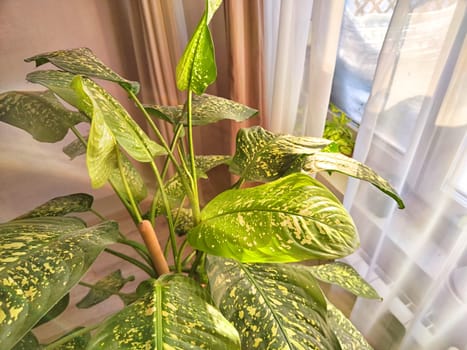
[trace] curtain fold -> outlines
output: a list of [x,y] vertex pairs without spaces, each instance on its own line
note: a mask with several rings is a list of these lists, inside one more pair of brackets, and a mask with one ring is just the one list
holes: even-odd
[[383,302],[358,299],[352,313],[352,320],[365,335],[376,349],[431,349],[464,348],[467,341],[463,328],[467,321],[467,275],[461,273],[467,265],[467,194],[464,187],[467,182],[466,145],[467,118],[465,114],[467,92],[465,78],[467,72],[465,35],[467,26],[466,1],[399,1],[395,8],[378,62],[370,96],[364,111],[353,156],[376,170],[399,190],[406,203],[406,209],[397,211],[393,202],[366,183],[350,179],[344,202],[354,219],[361,236],[361,250],[347,258],[383,296]]

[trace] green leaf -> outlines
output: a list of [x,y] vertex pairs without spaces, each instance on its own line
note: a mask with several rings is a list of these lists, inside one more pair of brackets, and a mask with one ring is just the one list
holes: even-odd
[[106,349],[153,349],[157,350],[168,349],[196,349],[200,348],[213,349],[240,349],[239,338],[237,331],[222,315],[218,310],[206,301],[206,293],[193,279],[180,275],[165,275],[157,280],[152,280],[152,289],[142,297],[115,315],[106,320],[97,330],[88,346],[91,349],[95,348]]
[[[71,83],[75,75],[71,73],[62,71],[52,70],[41,70],[39,71],[35,71],[30,73],[26,75],[26,80],[30,82],[40,84],[45,87],[52,91],[65,101],[71,105],[77,108],[80,103],[80,99],[76,93],[71,87]],[[81,101],[82,103],[86,101]]]
[[338,309],[332,304],[328,301],[327,305],[328,313],[328,321],[333,331],[337,337],[341,346],[342,350],[373,350],[361,333],[357,330],[350,320]]
[[353,252],[359,246],[358,236],[352,219],[341,204],[330,191],[316,180],[304,174],[293,174],[273,182],[252,188],[225,191],[209,202],[201,212],[201,222],[188,233],[188,240],[192,246],[210,254],[232,258],[242,262],[291,262],[309,259],[331,259],[343,257]]
[[[192,101],[192,122],[193,126],[198,126],[205,125],[217,122],[221,120],[228,119],[233,120],[238,122],[246,120],[256,115],[259,111],[236,102],[223,98],[206,94],[199,95],[194,95]],[[145,105],[145,109],[151,114],[161,118],[175,125],[182,123],[186,126],[188,122],[183,105],[173,106]]]
[[236,140],[236,151],[230,166],[230,171],[238,175],[245,180],[258,181],[269,181],[274,180],[282,176],[299,157],[315,153],[319,151],[328,145],[330,141],[324,139],[308,137],[299,137],[288,135],[276,135],[258,126],[239,130]]
[[56,98],[50,91],[42,92],[27,92],[13,91],[0,94],[0,120],[15,127],[22,129],[31,134],[33,138],[41,142],[46,142],[53,143],[62,140],[68,132],[69,128],[79,123],[88,120],[80,113],[67,110]]
[[108,67],[96,57],[90,49],[86,48],[74,48],[76,49],[61,50],[52,52],[44,53],[25,59],[26,62],[35,62],[37,67],[47,63],[51,63],[57,67],[70,73],[93,77],[105,80],[116,82],[129,91],[133,91],[136,95],[139,91],[139,83],[134,81],[130,81],[123,78]]
[[[63,147],[62,151],[72,160],[77,157],[81,155],[86,154],[86,147],[80,139],[76,139],[64,147]],[[85,141],[87,142],[88,138],[86,136]]]
[[0,341],[3,349],[9,349],[25,335],[81,278],[106,245],[115,242],[118,237],[118,229],[115,222],[105,222],[87,229],[81,220],[68,217],[46,217],[26,219],[0,224]]
[[69,305],[70,297],[69,293],[68,293],[53,306],[34,326],[34,328],[37,327],[54,319],[64,312],[68,306]]
[[334,349],[340,349],[338,342],[326,320],[326,302],[317,283],[311,274],[297,269],[293,265],[279,264],[242,264],[235,261],[212,256],[208,256],[206,267],[212,296],[215,303],[228,320],[232,322],[239,332],[242,342],[243,349]]
[[134,276],[130,276],[127,278],[123,278],[122,274],[120,269],[111,273],[100,280],[92,286],[86,296],[75,305],[79,308],[89,308],[107,299],[113,295],[119,294],[119,292],[127,282],[134,280]]
[[93,201],[93,197],[91,195],[83,193],[77,193],[64,196],[56,197],[39,206],[35,208],[31,211],[15,219],[15,220],[29,218],[40,217],[59,216],[63,216],[70,213],[85,212],[89,211],[91,209]]
[[155,156],[167,153],[162,147],[150,139],[119,103],[103,89],[92,81],[77,75],[73,80],[72,85],[82,101],[78,107],[84,111],[92,120],[87,149],[87,166],[93,187],[97,188],[105,184],[111,175],[114,169],[118,168],[116,161],[116,156],[117,144],[121,146],[135,159],[142,162],[151,162]]
[[215,61],[214,48],[210,31],[208,25],[213,15],[221,4],[221,0],[208,0],[206,3],[206,9],[204,14],[186,48],[176,68],[176,79],[177,87],[182,91],[189,89],[200,96],[212,82],[216,80],[217,70]]
[[[50,344],[47,344],[46,348],[50,348],[47,346],[51,345],[51,348],[58,350],[83,350],[87,349],[87,345],[91,337],[90,331],[89,330],[86,332],[84,327],[78,327],[73,329],[69,332],[65,334]],[[63,342],[66,337],[68,339],[64,342]],[[72,335],[75,334],[75,336]],[[59,343],[59,345],[56,344]]]
[[369,182],[394,199],[397,203],[400,209],[403,209],[405,206],[402,200],[397,193],[388,182],[369,167],[354,159],[338,153],[319,152],[305,158],[302,166],[304,170],[310,173],[315,173],[321,171],[335,171]]
[[372,299],[381,299],[376,290],[363,279],[354,268],[347,264],[342,262],[330,262],[330,263],[319,265],[303,267],[303,268],[308,270],[312,273],[314,277],[324,282],[338,285],[356,295]]

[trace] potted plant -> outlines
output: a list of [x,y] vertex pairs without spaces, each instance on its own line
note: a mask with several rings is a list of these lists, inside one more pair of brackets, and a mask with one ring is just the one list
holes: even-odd
[[[216,76],[213,47],[208,25],[220,2],[208,1],[203,15],[177,67],[177,86],[188,95],[183,106],[143,106],[137,97],[139,85],[121,77],[96,58],[90,50],[81,48],[39,54],[25,60],[37,64],[52,63],[58,70],[38,70],[28,74],[27,80],[44,86],[48,90],[37,92],[5,92],[0,95],[0,120],[23,129],[41,142],[58,142],[71,129],[77,140],[64,149],[71,158],[85,154],[89,175],[94,188],[110,184],[138,227],[145,244],[128,239],[115,222],[103,219],[98,224],[90,226],[74,214],[93,210],[92,197],[86,194],[71,194],[56,198],[11,221],[0,224],[0,341],[3,349],[220,349],[278,348],[283,349],[364,349],[370,347],[350,322],[324,295],[318,281],[337,284],[362,297],[379,298],[376,292],[349,265],[334,261],[355,251],[359,243],[357,232],[350,216],[330,191],[311,176],[318,171],[336,171],[368,181],[392,197],[403,207],[403,203],[388,183],[363,164],[336,152],[334,143],[325,139],[274,134],[258,126],[238,131],[235,155],[195,156],[193,142],[193,128],[228,118],[239,121],[252,117],[257,111],[232,101],[203,93]],[[102,322],[66,332],[63,336],[49,344],[38,344],[33,328],[56,317],[66,308],[69,291],[77,284],[100,253],[110,244],[124,244],[132,247],[141,256],[139,260],[121,254],[122,262],[135,264],[149,275],[135,291],[125,296],[125,307]],[[239,179],[230,189],[218,195],[201,208],[197,180],[219,164],[226,164]],[[120,85],[142,113],[155,135],[153,140],[138,125],[117,100],[92,79],[108,80]],[[94,304],[120,291],[126,280],[112,274],[90,287],[87,303]],[[135,162],[145,163],[150,168],[156,184],[149,199],[143,179],[134,166]],[[159,245],[156,217],[166,218],[168,229],[168,258]],[[153,118],[158,118],[173,125],[173,140],[164,140]],[[90,123],[90,135],[82,135],[75,126],[79,123]],[[320,264],[309,267],[299,262],[319,260]],[[176,169],[175,176],[168,177],[169,163]],[[244,182],[255,182],[255,187],[244,186]],[[65,107],[61,100],[75,108]]]
[[326,121],[324,130],[323,134],[323,138],[331,140],[338,146],[339,152],[350,157],[352,156],[355,143],[355,138],[354,134],[349,126],[350,120],[344,112],[331,102],[329,106],[330,119]]

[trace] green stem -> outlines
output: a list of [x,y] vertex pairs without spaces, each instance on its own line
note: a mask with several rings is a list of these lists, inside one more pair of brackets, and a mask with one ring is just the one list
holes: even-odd
[[245,181],[243,178],[240,178],[236,183],[231,186],[231,189],[239,189],[241,186]]
[[105,250],[104,251],[108,253],[118,257],[129,262],[138,267],[148,274],[150,276],[155,278],[157,277],[152,268],[143,263],[138,260],[131,257],[125,254],[121,253],[109,248],[105,248]]
[[99,327],[99,324],[90,326],[82,328],[81,328],[51,343],[46,345],[44,345],[40,348],[43,350],[52,350],[57,348],[66,343],[72,339],[90,332],[95,329]]
[[132,247],[150,266],[153,264],[146,246],[145,245],[135,241],[127,239],[127,238],[122,235],[118,240],[118,243],[126,245]]
[[181,245],[179,251],[178,250],[178,255],[177,259],[178,263],[176,267],[177,267],[177,272],[182,272],[182,255],[188,243],[188,240],[185,239]]
[[106,218],[97,211],[92,208],[91,208],[88,210],[96,216],[103,221],[107,220]]
[[191,206],[192,207],[194,224],[198,224],[200,221],[200,209],[198,189],[196,168],[194,146],[193,137],[192,102],[192,93],[191,89],[188,89],[188,97],[186,106],[187,108],[188,130],[188,137],[190,162],[191,168],[192,186],[193,198],[190,198]]
[[116,154],[117,162],[122,180],[123,183],[128,196],[133,213],[132,217],[133,217],[136,224],[137,224],[143,220],[139,209],[129,186],[129,184],[124,172],[123,165],[121,157],[121,153],[119,149],[117,147],[116,150]]

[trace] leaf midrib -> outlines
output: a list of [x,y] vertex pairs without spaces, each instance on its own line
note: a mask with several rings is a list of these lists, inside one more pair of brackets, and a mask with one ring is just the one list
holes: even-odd
[[267,296],[262,290],[256,282],[255,280],[249,271],[241,264],[237,262],[237,264],[241,266],[240,267],[245,273],[249,279],[261,296],[265,301],[265,303],[271,312],[276,323],[277,323],[281,333],[287,344],[289,349],[293,349],[292,344],[290,343],[283,326],[277,315],[277,314],[271,306],[271,304]]

